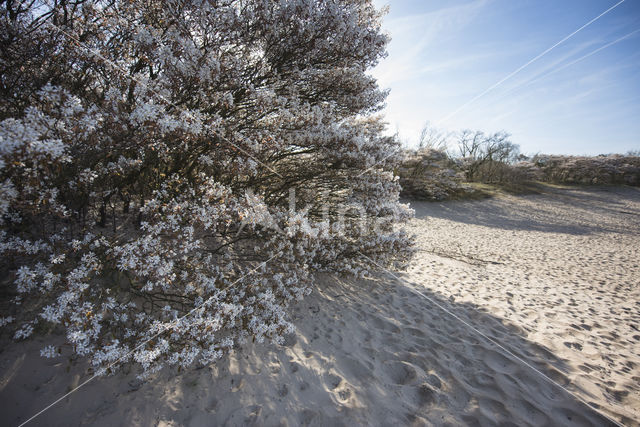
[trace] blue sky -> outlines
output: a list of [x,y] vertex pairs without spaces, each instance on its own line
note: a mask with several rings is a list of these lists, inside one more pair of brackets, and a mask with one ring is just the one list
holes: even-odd
[[413,144],[426,120],[450,131],[468,128],[490,132],[504,130],[512,134],[512,139],[525,153],[580,154],[600,154],[640,149],[640,0],[627,0],[469,105],[459,108],[588,22],[616,4],[616,0],[373,0],[377,7],[388,5],[390,10],[384,21],[384,29],[393,38],[388,48],[389,56],[372,71],[382,87],[391,89],[385,112],[391,131],[398,131],[403,140]]

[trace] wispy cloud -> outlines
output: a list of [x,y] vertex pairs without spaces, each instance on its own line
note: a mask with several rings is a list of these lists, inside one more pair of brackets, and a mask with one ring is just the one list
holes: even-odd
[[392,39],[388,48],[389,57],[373,70],[373,74],[384,88],[397,82],[409,80],[426,71],[424,65],[424,56],[428,49],[438,45],[442,39],[459,31],[471,23],[478,14],[492,0],[478,0],[429,12],[385,20],[384,29],[391,34]]
[[392,131],[397,128],[408,142],[415,142],[424,121],[437,122],[497,82],[501,82],[441,126],[447,130],[474,128],[491,131],[503,129],[512,133],[524,151],[601,152],[596,146],[600,140],[608,150],[614,150],[611,140],[620,141],[618,151],[628,150],[629,140],[639,144],[640,122],[633,117],[640,108],[639,93],[640,51],[636,48],[640,33],[633,33],[640,25],[640,4],[636,2],[612,0],[607,5],[579,0],[524,2],[505,0],[479,1],[451,0],[390,0],[391,12],[384,26],[392,37],[388,57],[372,73],[384,88],[392,88],[385,111]]
[[473,53],[462,56],[457,56],[451,59],[438,61],[424,66],[418,69],[418,74],[423,75],[442,73],[453,70],[459,70],[464,67],[468,68],[475,63],[481,61],[485,61],[495,57],[500,54],[494,51],[487,51],[480,53]]
[[[587,44],[583,44],[577,48],[572,49],[572,51],[560,57],[543,67],[527,78],[510,87],[507,91],[500,93],[497,99],[504,99],[508,96],[513,96],[513,92],[519,92],[556,74],[563,71],[568,68],[575,65],[584,60],[616,44],[640,34],[640,29],[635,30],[607,43],[601,45],[585,54],[575,58],[575,53],[584,52],[586,46],[593,46],[602,40],[593,40]],[[570,62],[566,60],[573,58]]]
[[458,113],[463,109],[488,93],[498,87],[506,81],[546,55],[557,47],[577,34],[581,31],[600,19],[625,1],[626,0],[620,0],[620,1],[606,10],[554,44],[527,62],[516,69],[512,72],[477,95],[459,107],[437,122],[437,123],[441,123],[445,122]]

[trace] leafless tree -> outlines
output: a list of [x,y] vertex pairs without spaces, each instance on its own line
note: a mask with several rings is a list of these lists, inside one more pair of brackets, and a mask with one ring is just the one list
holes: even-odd
[[464,166],[466,177],[469,181],[479,180],[486,181],[492,181],[499,180],[501,175],[500,171],[503,165],[515,162],[519,153],[519,146],[510,141],[511,135],[503,131],[487,134],[481,131],[474,131],[466,129],[458,133],[458,151]]
[[419,149],[425,149],[444,150],[448,147],[449,134],[435,127],[431,122],[427,121],[424,125],[420,132],[419,137]]

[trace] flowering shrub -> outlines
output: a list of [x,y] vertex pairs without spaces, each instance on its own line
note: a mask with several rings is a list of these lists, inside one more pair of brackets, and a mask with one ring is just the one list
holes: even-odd
[[552,182],[587,184],[620,184],[640,186],[640,157],[632,153],[628,156],[615,154],[589,157],[581,156],[537,155],[532,161],[541,172],[544,180]]
[[405,151],[403,160],[397,169],[400,184],[402,188],[402,196],[421,199],[434,200],[443,200],[464,196],[475,192],[471,187],[463,183],[465,175],[459,164],[449,157],[444,150],[427,148],[414,151]]
[[[183,366],[213,361],[239,342],[270,339],[278,342],[292,329],[285,312],[286,305],[308,293],[316,270],[364,274],[368,257],[380,264],[401,263],[410,255],[410,239],[393,225],[411,216],[409,208],[398,203],[399,186],[390,169],[397,160],[397,142],[382,135],[383,125],[373,116],[387,95],[366,72],[384,55],[387,38],[380,31],[380,14],[368,0],[222,1],[146,1],[108,2],[88,0],[50,3],[4,2],[0,8],[3,46],[0,67],[0,252],[15,287],[14,309],[0,318],[3,328],[13,327],[16,340],[28,337],[36,328],[61,327],[76,354],[90,357],[98,373],[117,361],[135,363],[145,376],[167,364]],[[47,345],[40,354],[51,358],[61,350]]]

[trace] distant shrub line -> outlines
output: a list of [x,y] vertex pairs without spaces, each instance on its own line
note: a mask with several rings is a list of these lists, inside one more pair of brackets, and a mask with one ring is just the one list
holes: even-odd
[[403,160],[397,171],[402,189],[402,196],[430,200],[443,200],[473,196],[477,191],[469,183],[475,182],[511,186],[517,186],[537,182],[560,184],[603,185],[619,185],[640,186],[640,156],[614,154],[608,155],[590,156],[537,155],[530,158],[520,155],[515,158],[491,159],[460,157],[448,153],[443,149],[423,148],[416,150],[407,150]]

